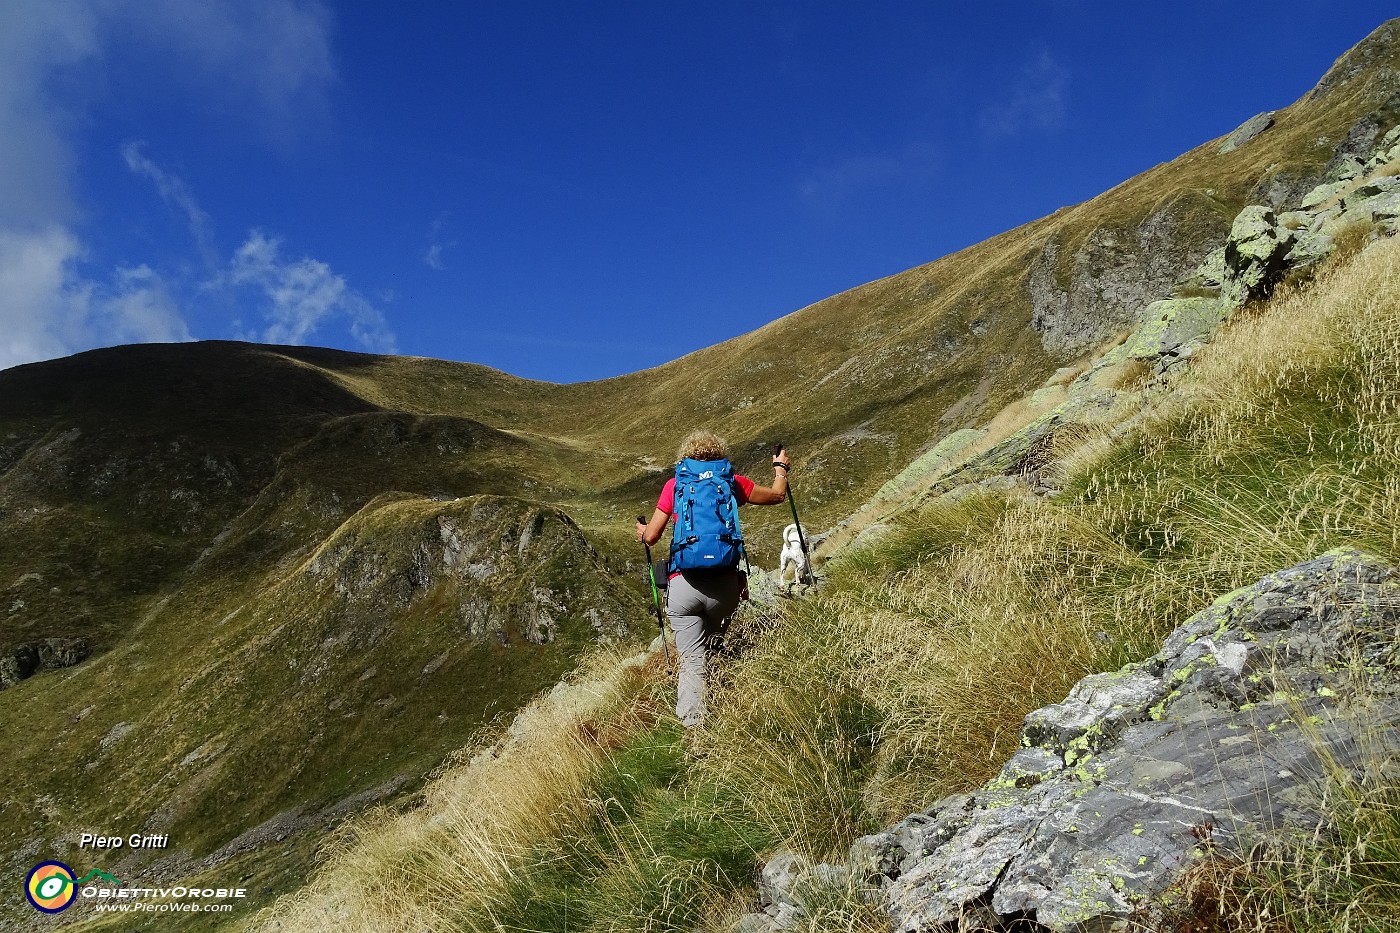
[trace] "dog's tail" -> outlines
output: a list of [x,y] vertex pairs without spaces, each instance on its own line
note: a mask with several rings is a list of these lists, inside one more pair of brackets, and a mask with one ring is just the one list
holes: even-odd
[[800,544],[800,537],[795,524],[789,524],[784,528],[783,535],[784,542],[789,543]]

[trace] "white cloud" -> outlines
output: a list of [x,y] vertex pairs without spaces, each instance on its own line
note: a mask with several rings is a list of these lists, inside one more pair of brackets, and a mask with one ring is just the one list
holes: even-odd
[[1003,100],[983,107],[979,122],[981,130],[992,138],[1012,137],[1030,129],[1048,130],[1063,124],[1067,114],[1067,98],[1070,76],[1069,71],[1057,63],[1047,50],[1041,49],[1020,69],[1006,88]]
[[[190,187],[180,176],[161,167],[145,154],[141,143],[127,143],[122,152],[129,170],[152,181],[164,201],[185,215],[193,236],[200,247],[211,275],[199,287],[205,295],[221,295],[237,308],[250,293],[256,311],[263,316],[266,326],[260,331],[250,332],[241,318],[233,323],[239,338],[284,344],[303,344],[326,322],[335,317],[343,318],[353,338],[372,352],[395,353],[395,339],[378,308],[353,289],[325,263],[309,257],[288,261],[281,256],[281,240],[254,230],[229,260],[226,268],[212,245],[211,218],[200,206]],[[133,287],[139,281],[151,281],[155,275],[143,265],[126,279]],[[155,292],[142,292],[154,299]]]
[[56,226],[29,236],[0,229],[0,368],[37,360],[49,359],[72,352],[81,330],[80,297],[65,287],[65,269],[81,252],[77,240],[65,229]]
[[61,356],[89,348],[123,343],[184,341],[192,339],[163,280],[148,267],[117,268],[106,283],[82,275],[77,267],[83,253],[78,240],[68,229],[56,225],[31,234],[0,230],[0,368]]
[[255,230],[233,256],[226,279],[213,284],[220,288],[223,284],[254,289],[262,297],[261,306],[267,325],[257,338],[268,343],[303,344],[325,321],[341,315],[347,320],[353,337],[365,348],[378,353],[396,353],[396,342],[381,313],[366,299],[352,288],[325,263],[311,258],[288,260],[282,258],[280,241]]
[[152,181],[161,197],[167,204],[184,214],[192,236],[207,266],[217,265],[215,255],[210,217],[199,205],[189,187],[182,178],[164,170],[145,155],[143,142],[128,142],[122,149],[123,158],[131,171]]
[[325,109],[325,94],[336,79],[331,46],[332,17],[323,3],[313,0],[0,0],[0,197],[0,226],[33,228],[70,221],[74,213],[70,179],[75,168],[70,134],[96,100],[80,98],[78,88],[101,88],[102,81],[57,81],[80,68],[96,68],[123,53],[166,61],[180,77],[174,86],[190,88],[203,97],[234,98],[247,105],[237,109],[249,120],[281,135],[291,131],[300,121]]
[[160,275],[145,265],[134,267],[120,267],[116,270],[112,290],[96,294],[92,312],[95,326],[100,337],[94,344],[153,342],[185,342],[193,339],[178,309],[170,290]]
[[252,115],[276,134],[292,134],[309,117],[325,111],[326,93],[336,78],[331,42],[332,15],[324,3],[314,0],[116,0],[107,4],[114,35],[150,47],[174,57],[183,81],[193,84],[198,95],[231,98],[252,104]]
[[81,104],[62,104],[50,90],[51,73],[92,59],[98,51],[97,22],[88,4],[66,0],[5,0],[0,5],[0,142],[0,227],[35,229],[70,219],[74,212],[69,183],[74,161],[66,136]]
[[[125,54],[172,65],[180,80],[170,84],[225,108],[231,98],[251,124],[279,137],[290,134],[306,116],[325,111],[325,95],[335,78],[330,42],[331,15],[317,0],[0,0],[0,368],[118,342],[191,339],[168,282],[145,264],[117,267],[86,278],[82,266],[86,251],[73,225],[82,212],[75,202],[72,181],[77,169],[73,136],[99,102],[102,67]],[[183,213],[206,264],[217,266],[209,221],[181,179],[160,170],[136,144],[123,150],[129,168],[153,182],[164,201]],[[361,324],[366,340],[379,339],[371,324]],[[361,316],[372,323],[372,308]]]

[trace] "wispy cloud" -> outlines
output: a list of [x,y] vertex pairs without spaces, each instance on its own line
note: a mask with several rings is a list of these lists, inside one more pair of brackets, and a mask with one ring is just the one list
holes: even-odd
[[[321,0],[122,0],[3,0],[0,16],[0,368],[114,343],[191,339],[178,307],[179,285],[143,263],[94,268],[74,223],[83,212],[75,200],[73,179],[78,168],[73,137],[94,101],[75,94],[75,88],[98,86],[100,81],[54,81],[54,76],[85,68],[98,73],[119,52],[169,62],[179,69],[183,92],[238,101],[240,114],[273,137],[288,135],[304,115],[325,110],[325,96],[335,77],[330,41],[332,18]],[[138,143],[123,149],[128,168],[153,182],[163,201],[182,213],[204,261],[211,270],[220,265],[213,246],[212,225],[182,180],[156,165]],[[383,342],[371,312],[361,312],[356,326],[366,342]]]
[[213,241],[211,221],[209,215],[201,209],[189,187],[181,177],[166,171],[144,154],[144,142],[129,142],[122,147],[122,156],[131,171],[152,181],[163,201],[171,207],[179,211],[185,216],[191,235],[207,266],[215,266],[217,262]]
[[437,217],[430,226],[427,236],[428,244],[423,259],[424,264],[437,271],[444,271],[446,267],[444,260],[444,254],[457,246],[457,239],[443,239],[443,232],[446,226],[448,216],[445,212]]
[[1016,136],[1028,130],[1048,130],[1062,125],[1067,117],[1070,73],[1053,58],[1048,50],[1040,49],[1019,69],[1005,88],[1000,100],[983,107],[978,124],[983,133],[992,138],[1004,138]]
[[258,304],[267,324],[257,337],[268,343],[303,344],[324,323],[337,315],[347,321],[353,337],[365,348],[378,353],[396,353],[396,341],[381,312],[325,263],[311,258],[285,260],[281,253],[281,242],[255,230],[233,256],[227,277],[210,284],[253,289],[260,297]]
[[799,192],[806,201],[827,203],[836,202],[872,188],[926,179],[936,173],[939,153],[934,145],[923,142],[911,142],[894,151],[850,154],[830,159],[809,170],[799,181]]
[[353,289],[326,263],[307,256],[293,261],[282,258],[282,241],[255,229],[225,265],[214,248],[211,217],[201,207],[192,189],[181,176],[162,167],[147,155],[142,144],[129,143],[121,150],[127,165],[135,173],[151,181],[162,199],[185,217],[204,258],[208,274],[197,288],[204,296],[221,295],[235,308],[247,307],[264,320],[265,327],[250,334],[242,323],[237,325],[240,336],[273,343],[303,344],[328,320],[343,319],[355,340],[370,351],[394,353],[396,341],[379,309]]
[[318,0],[131,0],[110,4],[110,31],[124,40],[149,47],[174,60],[188,88],[202,97],[236,101],[243,118],[278,136],[294,136],[308,120],[323,116],[327,110],[327,92],[337,79],[331,43],[333,18],[326,4]]
[[54,98],[48,78],[57,69],[74,67],[95,57],[100,49],[97,19],[87,4],[54,0],[7,0],[0,18],[0,143],[0,228],[33,230],[69,220],[76,213],[69,181],[75,161],[66,135],[75,116],[74,107]]

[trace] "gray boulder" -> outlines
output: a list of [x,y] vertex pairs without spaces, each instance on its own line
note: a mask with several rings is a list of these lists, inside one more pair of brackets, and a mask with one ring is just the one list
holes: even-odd
[[1203,293],[1219,294],[1227,275],[1224,246],[1220,246],[1208,254],[1200,264],[1188,275],[1179,280],[1172,288],[1170,297],[1199,297]]
[[1390,162],[1400,159],[1400,126],[1395,126],[1382,139],[1371,158],[1367,161],[1366,166],[1367,171],[1372,171]]
[[1021,749],[994,780],[972,794],[949,797],[885,831],[859,840],[851,850],[851,868],[880,889],[895,931],[955,930],[961,918],[1031,919],[1055,931],[1107,929],[1162,891],[1187,867],[1213,850],[1242,853],[1283,831],[1311,832],[1325,821],[1323,801],[1332,767],[1355,774],[1382,767],[1400,742],[1400,649],[1393,634],[1400,619],[1400,572],[1371,556],[1338,549],[1220,598],[1171,634],[1158,655],[1114,673],[1088,676],[1059,704],[1035,711],[1026,718]]
[[1306,211],[1314,210],[1327,201],[1335,197],[1349,186],[1347,182],[1338,181],[1318,185],[1306,194],[1302,199],[1299,206]]
[[814,864],[801,855],[790,850],[782,850],[769,858],[762,868],[758,886],[758,901],[763,913],[743,915],[735,929],[749,933],[775,933],[796,928],[807,912],[809,899],[831,890],[848,890],[851,886],[851,871],[848,867],[822,863]]
[[1128,343],[1126,353],[1133,359],[1149,360],[1169,354],[1180,355],[1181,348],[1201,346],[1234,309],[1230,303],[1221,298],[1200,297],[1169,299],[1155,302],[1148,307],[1144,323],[1134,334]]
[[1256,138],[1275,123],[1273,112],[1269,111],[1254,116],[1224,138],[1218,146],[1217,151],[1222,154],[1226,154],[1235,150]]
[[1360,186],[1348,199],[1344,218],[1353,219],[1357,222],[1371,225],[1377,233],[1394,234],[1400,217],[1400,177],[1385,176],[1373,179]]

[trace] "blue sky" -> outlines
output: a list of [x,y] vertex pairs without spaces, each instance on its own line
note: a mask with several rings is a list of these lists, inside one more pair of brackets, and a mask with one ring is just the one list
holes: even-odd
[[1306,93],[1336,57],[1397,11],[1392,3],[1309,0],[1135,4],[1062,0],[987,3],[658,0],[481,3],[285,0],[0,0],[0,368],[122,342],[229,338],[431,356],[486,364],[521,376],[569,383],[643,369],[739,334],[847,288],[918,265],[1092,195]]

